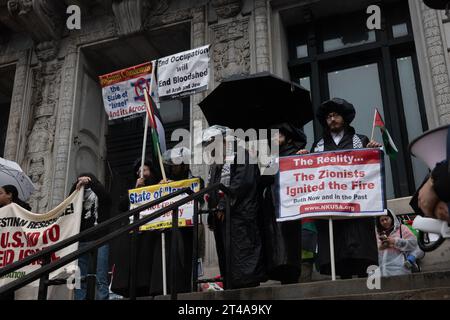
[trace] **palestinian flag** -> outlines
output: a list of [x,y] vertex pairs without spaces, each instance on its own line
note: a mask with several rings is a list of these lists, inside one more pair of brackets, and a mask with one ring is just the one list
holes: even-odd
[[390,157],[390,158],[395,160],[398,152],[398,150],[389,133],[385,126],[384,122],[380,114],[376,108],[375,111],[374,123],[373,127],[377,127],[380,128],[382,136],[384,146],[386,154]]
[[160,114],[158,109],[154,101],[151,96],[147,93],[149,104],[147,110],[149,118],[149,123],[152,143],[153,149],[153,154],[154,160],[156,160],[155,164],[159,163],[158,155],[162,154],[165,150],[165,133]]

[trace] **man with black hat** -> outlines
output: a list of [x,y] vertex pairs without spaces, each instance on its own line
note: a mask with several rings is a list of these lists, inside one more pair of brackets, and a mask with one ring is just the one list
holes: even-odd
[[[297,283],[300,276],[301,272],[302,236],[302,222],[298,220],[281,222],[276,221],[275,205],[274,201],[276,189],[275,176],[271,175],[261,175],[259,182],[260,194],[262,206],[261,211],[263,238],[266,265],[269,278],[273,280],[277,280],[284,284]],[[306,136],[302,130],[287,122],[272,125],[271,129],[278,129],[278,134],[274,137],[274,141],[279,147],[279,157],[290,156],[297,154],[303,154],[309,152],[304,149],[307,142]]]
[[[371,218],[358,218],[360,219],[338,220],[333,223],[334,235],[336,274],[341,276],[342,279],[351,278],[353,274],[362,277],[367,277],[367,267],[374,265],[378,265],[378,255],[375,230],[375,221]],[[349,149],[370,148],[377,148],[383,146],[375,141],[371,141],[364,135],[357,134],[354,128],[349,125],[355,117],[356,112],[352,104],[343,99],[335,98],[321,104],[317,113],[317,117],[324,130],[323,137],[313,145],[312,152],[318,152]],[[328,222],[322,220],[317,222],[318,236],[318,262],[321,274],[331,274],[331,262],[330,255]]]
[[[230,198],[231,250],[230,264],[231,268],[229,276],[226,272],[226,255],[225,246],[226,242],[225,217],[226,204],[225,199],[218,191],[210,192],[208,200],[208,207],[210,211],[208,218],[208,226],[214,233],[221,275],[229,279],[233,289],[258,286],[262,282],[267,280],[263,258],[263,251],[260,226],[258,224],[258,213],[259,209],[257,184],[260,174],[258,166],[251,157],[248,151],[239,147],[235,136],[228,133],[230,129],[226,127],[215,125],[204,130],[202,140],[203,147],[217,146],[213,149],[215,161],[211,164],[208,182],[210,186],[221,183],[228,188]],[[244,155],[244,159],[239,159],[240,155]]]

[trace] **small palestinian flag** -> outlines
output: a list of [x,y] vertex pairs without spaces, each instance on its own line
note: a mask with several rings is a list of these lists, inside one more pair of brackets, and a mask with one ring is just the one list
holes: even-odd
[[374,123],[373,127],[377,127],[380,128],[382,136],[384,146],[386,154],[390,157],[390,158],[395,160],[398,152],[398,150],[389,133],[385,126],[384,122],[380,114],[376,108],[375,111]]
[[153,151],[153,155],[157,164],[159,161],[158,157],[161,153],[165,151],[161,149],[161,144],[164,144],[164,150],[165,148],[165,144],[164,129],[159,112],[152,97],[147,93],[148,100],[149,104],[147,111],[149,115],[149,120],[150,130],[152,141]]

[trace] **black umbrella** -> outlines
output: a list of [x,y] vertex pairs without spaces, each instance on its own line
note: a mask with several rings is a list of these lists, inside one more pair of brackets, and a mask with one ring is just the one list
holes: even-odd
[[313,119],[313,111],[309,91],[296,84],[283,80],[267,72],[250,75],[238,75],[230,77],[224,80],[199,104],[210,126],[211,125],[222,125],[235,129],[240,128],[244,129],[253,128],[268,128],[272,125],[277,123],[288,122],[299,128]]

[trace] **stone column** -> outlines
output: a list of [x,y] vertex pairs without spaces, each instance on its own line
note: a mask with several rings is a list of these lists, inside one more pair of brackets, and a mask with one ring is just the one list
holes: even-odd
[[29,202],[34,212],[45,212],[52,208],[52,204],[50,200],[52,190],[53,178],[52,172],[55,164],[53,157],[54,143],[56,131],[57,107],[59,99],[59,92],[61,77],[61,68],[62,64],[57,58],[57,54],[59,47],[56,42],[51,41],[40,44],[36,46],[36,54],[39,60],[37,67],[32,70],[32,96],[30,104],[32,121],[27,134],[27,141],[25,151],[25,169],[36,187],[36,191],[32,195]]
[[5,158],[15,161],[22,162],[18,155],[20,146],[22,141],[21,129],[23,121],[22,120],[22,116],[27,107],[25,104],[26,99],[29,94],[27,84],[27,78],[29,69],[28,60],[29,51],[27,50],[19,54],[20,57],[16,64],[14,84],[12,95],[10,111],[5,148]]
[[441,18],[439,12],[428,7],[421,1],[410,0],[411,17],[413,26],[423,90],[426,106],[429,125],[433,128],[439,125],[450,123],[450,90],[449,67],[449,59],[447,46],[445,44],[445,36]]
[[255,7],[254,11],[255,21],[255,31],[256,53],[256,71],[259,72],[270,71],[270,56],[269,39],[268,16],[268,11],[267,4],[266,0],[255,0]]
[[54,144],[54,158],[53,185],[51,201],[51,208],[56,207],[59,203],[63,201],[66,195],[65,190],[69,157],[69,152],[71,141],[71,131],[74,102],[74,98],[76,86],[75,79],[76,81],[77,51],[77,46],[74,44],[69,44],[66,51],[65,58],[61,73],[61,84],[60,97],[58,106],[57,133]]

